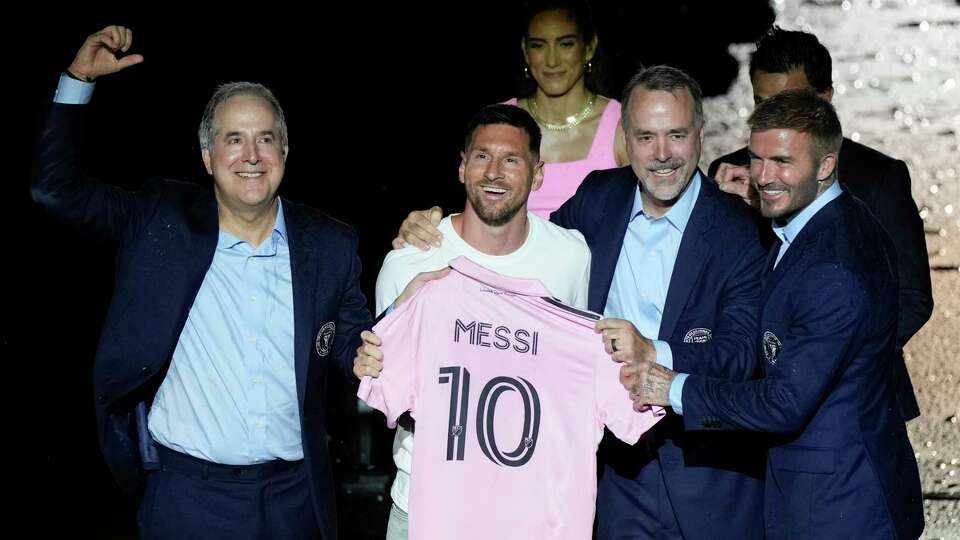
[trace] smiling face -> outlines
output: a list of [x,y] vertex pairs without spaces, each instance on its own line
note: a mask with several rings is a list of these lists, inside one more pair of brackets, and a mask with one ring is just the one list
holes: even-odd
[[269,104],[259,97],[241,95],[230,98],[217,109],[214,122],[214,134],[211,147],[202,149],[202,158],[208,173],[214,177],[215,193],[219,204],[235,212],[245,212],[262,210],[272,205],[283,176],[288,148],[282,145],[278,136],[275,116]]
[[636,87],[629,98],[629,109],[624,127],[628,154],[632,168],[642,186],[641,194],[646,212],[656,216],[663,215],[684,192],[698,166],[702,144],[703,130],[696,122],[694,100],[687,89],[672,92]]
[[462,161],[459,168],[459,179],[464,184],[468,201],[464,214],[474,214],[484,223],[491,226],[502,226],[514,218],[521,210],[525,210],[529,192],[540,188],[543,178],[543,164],[531,153],[529,136],[523,129],[505,124],[480,125],[474,132],[469,146],[462,154]]
[[832,182],[827,182],[831,177],[836,161],[836,155],[831,153],[818,160],[814,154],[812,137],[808,134],[791,129],[769,129],[753,132],[750,139],[749,150],[751,156],[750,169],[751,182],[760,196],[762,216],[786,223],[812,202]]
[[531,21],[526,35],[522,43],[524,56],[531,73],[541,91],[548,96],[561,96],[569,92],[578,82],[582,82],[584,75],[584,65],[592,59],[596,49],[596,37],[589,43],[585,43],[582,34],[575,21],[566,10],[555,9],[538,13]]

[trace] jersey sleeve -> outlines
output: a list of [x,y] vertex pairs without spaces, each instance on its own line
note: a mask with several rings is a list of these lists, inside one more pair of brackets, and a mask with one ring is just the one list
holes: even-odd
[[357,396],[371,407],[384,413],[389,427],[394,428],[398,419],[404,412],[413,411],[416,404],[419,367],[418,363],[422,324],[421,317],[422,313],[421,290],[410,299],[381,320],[372,330],[382,339],[383,369],[378,378],[366,376],[362,379],[358,389]]
[[596,357],[595,382],[597,418],[604,425],[617,437],[628,444],[635,444],[643,434],[650,429],[666,414],[662,407],[654,407],[644,412],[637,412],[633,410],[632,402],[627,391],[619,382],[619,374],[620,364],[615,361],[601,349]]

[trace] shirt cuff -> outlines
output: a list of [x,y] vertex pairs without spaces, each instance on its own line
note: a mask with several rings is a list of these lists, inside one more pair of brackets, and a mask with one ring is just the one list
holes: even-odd
[[96,83],[88,83],[74,79],[65,74],[62,74],[54,98],[54,102],[63,104],[78,105],[86,105],[90,100]]
[[672,350],[666,341],[658,340],[654,340],[652,341],[656,355],[656,363],[668,369],[673,370],[673,363]]
[[668,396],[670,404],[676,414],[681,415],[683,414],[682,409],[682,392],[683,386],[688,374],[682,373],[678,373],[672,382],[668,392]]

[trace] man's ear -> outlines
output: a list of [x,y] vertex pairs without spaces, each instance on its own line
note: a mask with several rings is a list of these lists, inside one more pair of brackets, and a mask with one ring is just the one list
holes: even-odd
[[823,182],[831,178],[837,166],[837,153],[829,153],[821,158],[817,173],[817,182]]
[[210,152],[208,148],[201,148],[201,154],[202,160],[206,169],[207,173],[211,175],[213,174],[211,163],[211,157]]

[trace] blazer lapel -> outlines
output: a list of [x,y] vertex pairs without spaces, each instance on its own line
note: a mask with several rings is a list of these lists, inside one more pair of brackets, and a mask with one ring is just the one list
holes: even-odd
[[796,264],[802,257],[807,245],[815,239],[817,235],[811,231],[810,234],[804,234],[807,230],[806,226],[801,233],[789,247],[780,261],[763,279],[762,286],[761,305],[765,304],[771,292],[776,289],[778,284],[788,272],[790,268]]
[[[766,302],[771,291],[775,289],[780,280],[790,271],[791,267],[800,261],[808,245],[816,241],[824,227],[837,217],[838,205],[847,194],[843,193],[836,199],[832,201],[822,208],[807,222],[786,251],[780,261],[773,270],[766,275],[762,287],[762,304]],[[775,242],[776,249],[779,249],[779,243]]]
[[296,382],[299,405],[301,412],[303,408],[307,375],[313,342],[312,334],[315,309],[317,267],[319,260],[316,250],[315,239],[309,229],[309,222],[294,203],[284,200],[283,207],[289,241],[293,300],[294,308],[294,341]]
[[764,269],[761,275],[761,291],[765,291],[768,280],[774,269],[775,262],[780,250],[782,243],[779,239],[775,237],[774,242],[768,250],[767,256],[765,260]]
[[660,339],[668,339],[672,336],[679,318],[708,259],[705,255],[710,252],[707,233],[713,226],[715,210],[712,188],[712,184],[705,180],[701,184],[701,189],[682,237],[673,270],[662,316],[659,334]]
[[184,298],[189,298],[191,302],[184,304],[184,319],[189,311],[195,298],[212,263],[219,237],[219,217],[216,199],[212,192],[206,192],[195,201],[187,210],[187,218],[190,231],[190,240],[185,254],[188,273],[184,285],[187,289]]
[[603,202],[602,211],[598,213],[598,221],[593,224],[595,241],[591,266],[589,308],[598,313],[603,312],[633,207],[634,195],[638,182],[630,167],[621,168],[622,176],[609,192]]

